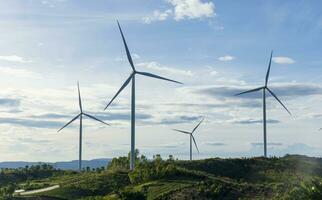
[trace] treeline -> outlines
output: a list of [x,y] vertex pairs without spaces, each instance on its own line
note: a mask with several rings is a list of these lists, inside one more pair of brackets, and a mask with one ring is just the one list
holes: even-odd
[[58,173],[62,173],[62,171],[60,170],[54,169],[54,167],[48,164],[44,164],[29,166],[23,167],[25,168],[10,169],[4,168],[6,169],[1,169],[0,174],[0,187],[4,185],[6,185],[10,183],[17,183],[28,180],[38,179],[50,177]]
[[[176,161],[171,154],[168,159],[162,159],[159,154],[155,155],[152,160],[148,160],[146,156],[140,155],[138,150],[136,150],[135,155],[135,166],[136,166],[134,170],[128,173],[130,180],[132,184],[136,184],[158,179],[166,179],[168,180],[181,178],[185,177],[185,178],[189,177],[189,179],[201,180],[205,178],[203,176],[192,173],[185,169],[176,165]],[[124,157],[114,158],[108,166],[107,169],[110,171],[119,171],[128,172],[129,166],[129,157]]]
[[[48,164],[42,164],[30,166],[26,166],[23,168],[12,169],[7,168],[1,169],[0,174],[0,196],[4,197],[5,196],[11,196],[15,190],[16,189],[18,188],[18,184],[22,182],[25,182],[25,186],[28,187],[33,187],[28,184],[31,180],[47,178],[50,177],[63,173],[63,171],[54,169],[54,167]],[[32,188],[27,188],[30,189],[34,189]]]

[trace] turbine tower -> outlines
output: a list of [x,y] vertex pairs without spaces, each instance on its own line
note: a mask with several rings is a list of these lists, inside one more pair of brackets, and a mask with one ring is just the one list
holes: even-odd
[[266,113],[266,91],[268,91],[283,107],[291,116],[291,113],[286,107],[280,100],[273,92],[268,86],[268,82],[270,73],[272,59],[273,51],[271,51],[270,59],[268,69],[266,75],[265,82],[264,86],[250,90],[243,92],[240,93],[235,95],[236,96],[257,91],[262,90],[263,108],[263,131],[264,149],[264,157],[267,157],[267,138]]
[[150,73],[137,71],[135,67],[129,50],[119,22],[117,21],[118,26],[125,48],[127,56],[127,58],[130,64],[132,69],[132,73],[130,75],[126,80],[121,87],[107,105],[104,110],[106,110],[108,107],[113,101],[120,93],[129,83],[131,80],[132,82],[131,95],[131,144],[130,163],[130,170],[134,170],[135,154],[135,104],[135,76],[137,75],[141,75],[154,78],[173,82],[181,84],[183,83],[177,81],[166,78],[153,74]]
[[110,126],[109,124],[93,116],[83,112],[81,97],[80,93],[79,84],[77,81],[78,93],[79,105],[80,113],[77,115],[70,121],[60,129],[59,128],[58,132],[65,128],[66,127],[78,118],[80,119],[79,136],[79,171],[81,171],[82,167],[82,120],[83,116],[86,116],[92,119],[102,123],[106,125]]
[[205,119],[203,118],[191,132],[183,131],[184,130],[172,129],[175,131],[180,132],[186,134],[188,134],[190,137],[190,161],[192,161],[192,141],[193,141],[198,152],[199,154],[199,150],[198,148],[194,137],[193,134],[203,121]]

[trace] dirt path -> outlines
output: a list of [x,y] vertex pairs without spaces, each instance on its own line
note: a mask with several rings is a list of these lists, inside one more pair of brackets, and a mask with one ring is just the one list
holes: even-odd
[[30,195],[44,192],[49,191],[56,189],[60,187],[59,185],[54,185],[56,186],[53,186],[45,188],[34,190],[24,192],[20,193],[21,196],[28,195]]

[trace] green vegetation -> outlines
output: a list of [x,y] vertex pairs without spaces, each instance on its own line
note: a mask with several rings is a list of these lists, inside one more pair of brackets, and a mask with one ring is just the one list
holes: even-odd
[[7,169],[0,172],[0,190],[3,199],[10,198],[15,188],[29,190],[51,186],[59,184],[60,188],[37,194],[31,197],[12,197],[16,199],[68,199],[97,200],[138,199],[142,200],[189,199],[257,199],[310,200],[322,199],[322,159],[296,155],[287,155],[281,158],[265,158],[261,157],[255,158],[227,159],[214,158],[194,161],[184,161],[174,160],[172,156],[165,160],[158,155],[154,156],[153,160],[149,160],[136,152],[136,168],[133,172],[128,171],[129,163],[129,157],[114,158],[107,169],[87,170],[81,173],[70,171],[55,170],[50,166],[36,166],[28,168],[11,170]]

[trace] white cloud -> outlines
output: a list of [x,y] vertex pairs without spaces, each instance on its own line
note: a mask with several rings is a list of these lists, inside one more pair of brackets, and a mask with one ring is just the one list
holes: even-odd
[[38,47],[42,47],[44,44],[45,43],[39,42],[37,44]]
[[214,13],[215,5],[211,2],[202,2],[202,0],[166,0],[174,6],[174,15],[175,20],[181,20],[187,18],[192,19],[206,17],[210,17],[214,15]]
[[172,74],[176,74],[188,76],[193,76],[193,73],[189,70],[181,70],[165,66],[160,65],[159,63],[155,62],[151,61],[153,62],[145,62],[137,64],[137,66],[143,67],[149,69],[160,71],[161,71]]
[[132,53],[132,58],[135,59],[139,59],[141,57],[139,55],[134,53],[133,55]]
[[214,70],[210,72],[211,77],[212,76],[216,76],[218,73],[218,72]]
[[143,18],[143,21],[146,23],[150,23],[154,21],[163,21],[167,19],[172,13],[172,10],[170,9],[167,10],[163,12],[158,11],[160,10],[155,10],[152,15],[153,16],[148,16]]
[[26,60],[25,58],[15,55],[10,55],[8,56],[0,56],[0,61],[16,62],[20,63],[24,63],[33,62],[30,60]]
[[217,58],[219,61],[223,61],[223,62],[235,60],[236,58],[233,56],[227,55],[225,56],[224,56]]
[[38,73],[24,69],[21,69],[9,67],[0,67],[0,75],[7,76],[7,77],[10,76],[26,78],[41,78],[41,75]]
[[291,59],[293,58],[285,57],[274,57],[272,58],[273,62],[274,62],[278,64],[291,64],[295,63],[295,60]]
[[193,19],[200,18],[211,17],[215,15],[215,6],[213,2],[204,2],[201,0],[166,0],[166,2],[170,3],[173,7],[173,8],[163,11],[155,10],[151,16],[144,17],[143,20],[146,23],[150,23],[154,21],[163,21],[171,17],[172,17],[177,21],[187,19]]
[[41,3],[42,5],[51,7],[55,7],[56,2],[57,3],[61,3],[67,1],[65,0],[42,0]]

